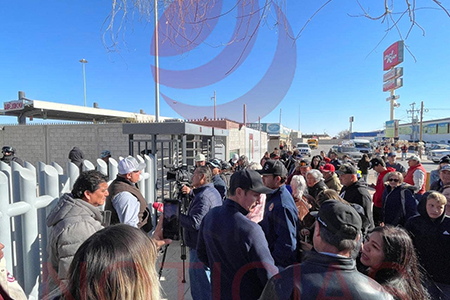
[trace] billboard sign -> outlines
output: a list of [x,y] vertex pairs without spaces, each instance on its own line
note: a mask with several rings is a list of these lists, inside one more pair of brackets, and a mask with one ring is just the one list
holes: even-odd
[[397,78],[395,79],[389,80],[385,83],[383,85],[383,92],[394,90],[399,88],[403,86],[403,78]]
[[399,64],[403,62],[404,52],[404,45],[403,41],[398,41],[390,46],[384,51],[383,56],[383,70],[386,71]]
[[267,126],[267,131],[265,131],[269,134],[275,135],[279,135],[280,133],[280,124],[278,123],[268,123]]
[[383,75],[383,82],[385,82],[389,80],[398,78],[402,76],[403,76],[403,67],[397,67],[390,70]]
[[386,121],[385,125],[386,127],[385,133],[385,137],[390,138],[397,138],[398,136],[399,131],[398,128],[398,120],[389,120],[391,121]]
[[4,102],[4,109],[5,111],[22,110],[24,107],[24,101],[22,100],[16,100],[14,101]]

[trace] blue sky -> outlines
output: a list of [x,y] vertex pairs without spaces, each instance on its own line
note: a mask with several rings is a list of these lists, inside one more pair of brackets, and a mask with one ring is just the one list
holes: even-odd
[[[147,23],[136,16],[128,21],[126,30],[119,32],[118,52],[108,52],[103,43],[104,23],[111,9],[111,2],[107,0],[91,1],[44,1],[18,0],[5,2],[0,12],[2,41],[0,48],[2,59],[0,71],[0,102],[17,99],[17,92],[22,89],[30,99],[80,105],[84,105],[82,66],[79,60],[85,57],[89,62],[86,66],[87,102],[90,107],[94,101],[104,108],[136,112],[142,109],[149,114],[154,114],[154,81],[151,70],[154,60],[150,52],[154,22]],[[282,125],[308,133],[325,131],[332,135],[349,127],[348,118],[354,115],[353,131],[364,131],[382,129],[385,121],[389,119],[388,92],[382,92],[382,52],[400,38],[395,29],[384,38],[387,24],[349,15],[362,14],[356,1],[332,1],[312,19],[296,43],[295,75],[284,78],[284,69],[280,68],[275,75],[280,82],[260,93],[261,99],[253,100],[259,108],[274,108],[261,122],[278,122],[281,112]],[[425,30],[425,37],[419,27],[414,28],[406,42],[417,61],[405,50],[404,64],[404,86],[396,91],[400,96],[401,107],[395,110],[395,116],[403,123],[409,121],[406,111],[414,101],[419,108],[421,100],[429,111],[424,116],[425,120],[450,116],[449,88],[450,19],[443,11],[435,9],[421,9],[416,12],[416,20]],[[217,92],[217,105],[223,105],[248,93],[263,79],[274,59],[280,29],[275,26],[275,16],[273,8],[259,31],[254,43],[245,60],[228,76],[207,86],[189,89],[161,86],[161,93],[178,102],[192,105],[211,106],[213,93]],[[160,67],[171,70],[187,70],[204,65],[218,57],[233,33],[237,14],[236,10],[220,19],[202,44],[186,53],[160,58]],[[286,0],[287,19],[295,35],[308,19],[326,1],[306,1]],[[287,81],[293,81],[280,104],[265,102],[264,97],[283,89],[280,84]],[[384,1],[360,1],[374,15],[381,13]],[[160,116],[180,117],[161,97]],[[235,111],[226,115],[229,119],[242,120],[243,108],[236,105]],[[405,35],[410,24],[406,17],[398,25]],[[1,116],[0,123],[15,123],[17,119]],[[215,69],[210,67],[203,73],[206,78],[214,76]],[[232,1],[224,1],[223,12],[232,7]],[[437,7],[430,1],[422,1],[423,7]],[[397,0],[395,8],[400,10],[402,0]],[[221,64],[231,64],[226,58]]]

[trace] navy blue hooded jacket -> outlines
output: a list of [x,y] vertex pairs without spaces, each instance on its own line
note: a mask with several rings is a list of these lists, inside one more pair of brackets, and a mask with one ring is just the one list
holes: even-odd
[[184,229],[184,240],[187,246],[191,248],[196,249],[197,243],[198,231],[200,228],[201,223],[205,215],[214,207],[222,205],[222,199],[218,191],[214,187],[213,183],[209,183],[193,190],[193,198],[189,206],[187,215],[181,214],[180,217],[180,223]]
[[268,242],[270,251],[275,261],[276,266],[281,267],[286,267],[297,262],[297,231],[300,230],[300,225],[298,217],[298,210],[292,197],[292,196],[284,184],[282,186],[267,196],[263,219],[260,223]]
[[[211,277],[213,299],[222,299],[258,299],[267,281],[278,271],[271,256],[263,231],[259,225],[251,221],[246,217],[247,211],[234,201],[227,198],[222,206],[214,208],[206,215],[201,225],[198,239],[197,250],[199,259],[212,270]],[[232,295],[239,295],[238,298]]]

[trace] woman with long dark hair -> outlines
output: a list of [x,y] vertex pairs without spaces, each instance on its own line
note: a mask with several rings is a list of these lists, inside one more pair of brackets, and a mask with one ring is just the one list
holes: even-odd
[[420,300],[426,300],[430,299],[429,295],[423,285],[422,276],[412,240],[406,231],[399,227],[393,227],[388,225],[383,227],[376,227],[370,232],[362,246],[360,261],[364,266],[368,267],[368,275],[379,283],[398,300],[405,300],[409,299]]
[[76,253],[70,267],[68,293],[64,293],[61,299],[104,300],[160,300],[160,286],[155,266],[157,255],[157,244],[141,230],[124,224],[120,224],[108,227],[94,234],[82,244]]
[[314,155],[311,161],[311,167],[312,169],[316,169],[320,170],[320,167],[322,164],[323,159],[321,155],[316,155],[315,157]]

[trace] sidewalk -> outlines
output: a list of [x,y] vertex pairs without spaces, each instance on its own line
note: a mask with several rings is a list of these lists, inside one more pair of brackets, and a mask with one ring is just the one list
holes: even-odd
[[[161,298],[169,300],[192,300],[190,289],[190,285],[188,271],[188,264],[189,258],[187,253],[187,259],[185,265],[186,279],[186,283],[182,283],[183,269],[183,264],[181,258],[181,249],[179,241],[174,241],[167,249],[167,253],[160,283],[162,288]],[[163,256],[161,253],[158,258],[156,266],[158,272]],[[186,251],[188,254],[188,249],[186,246]]]

